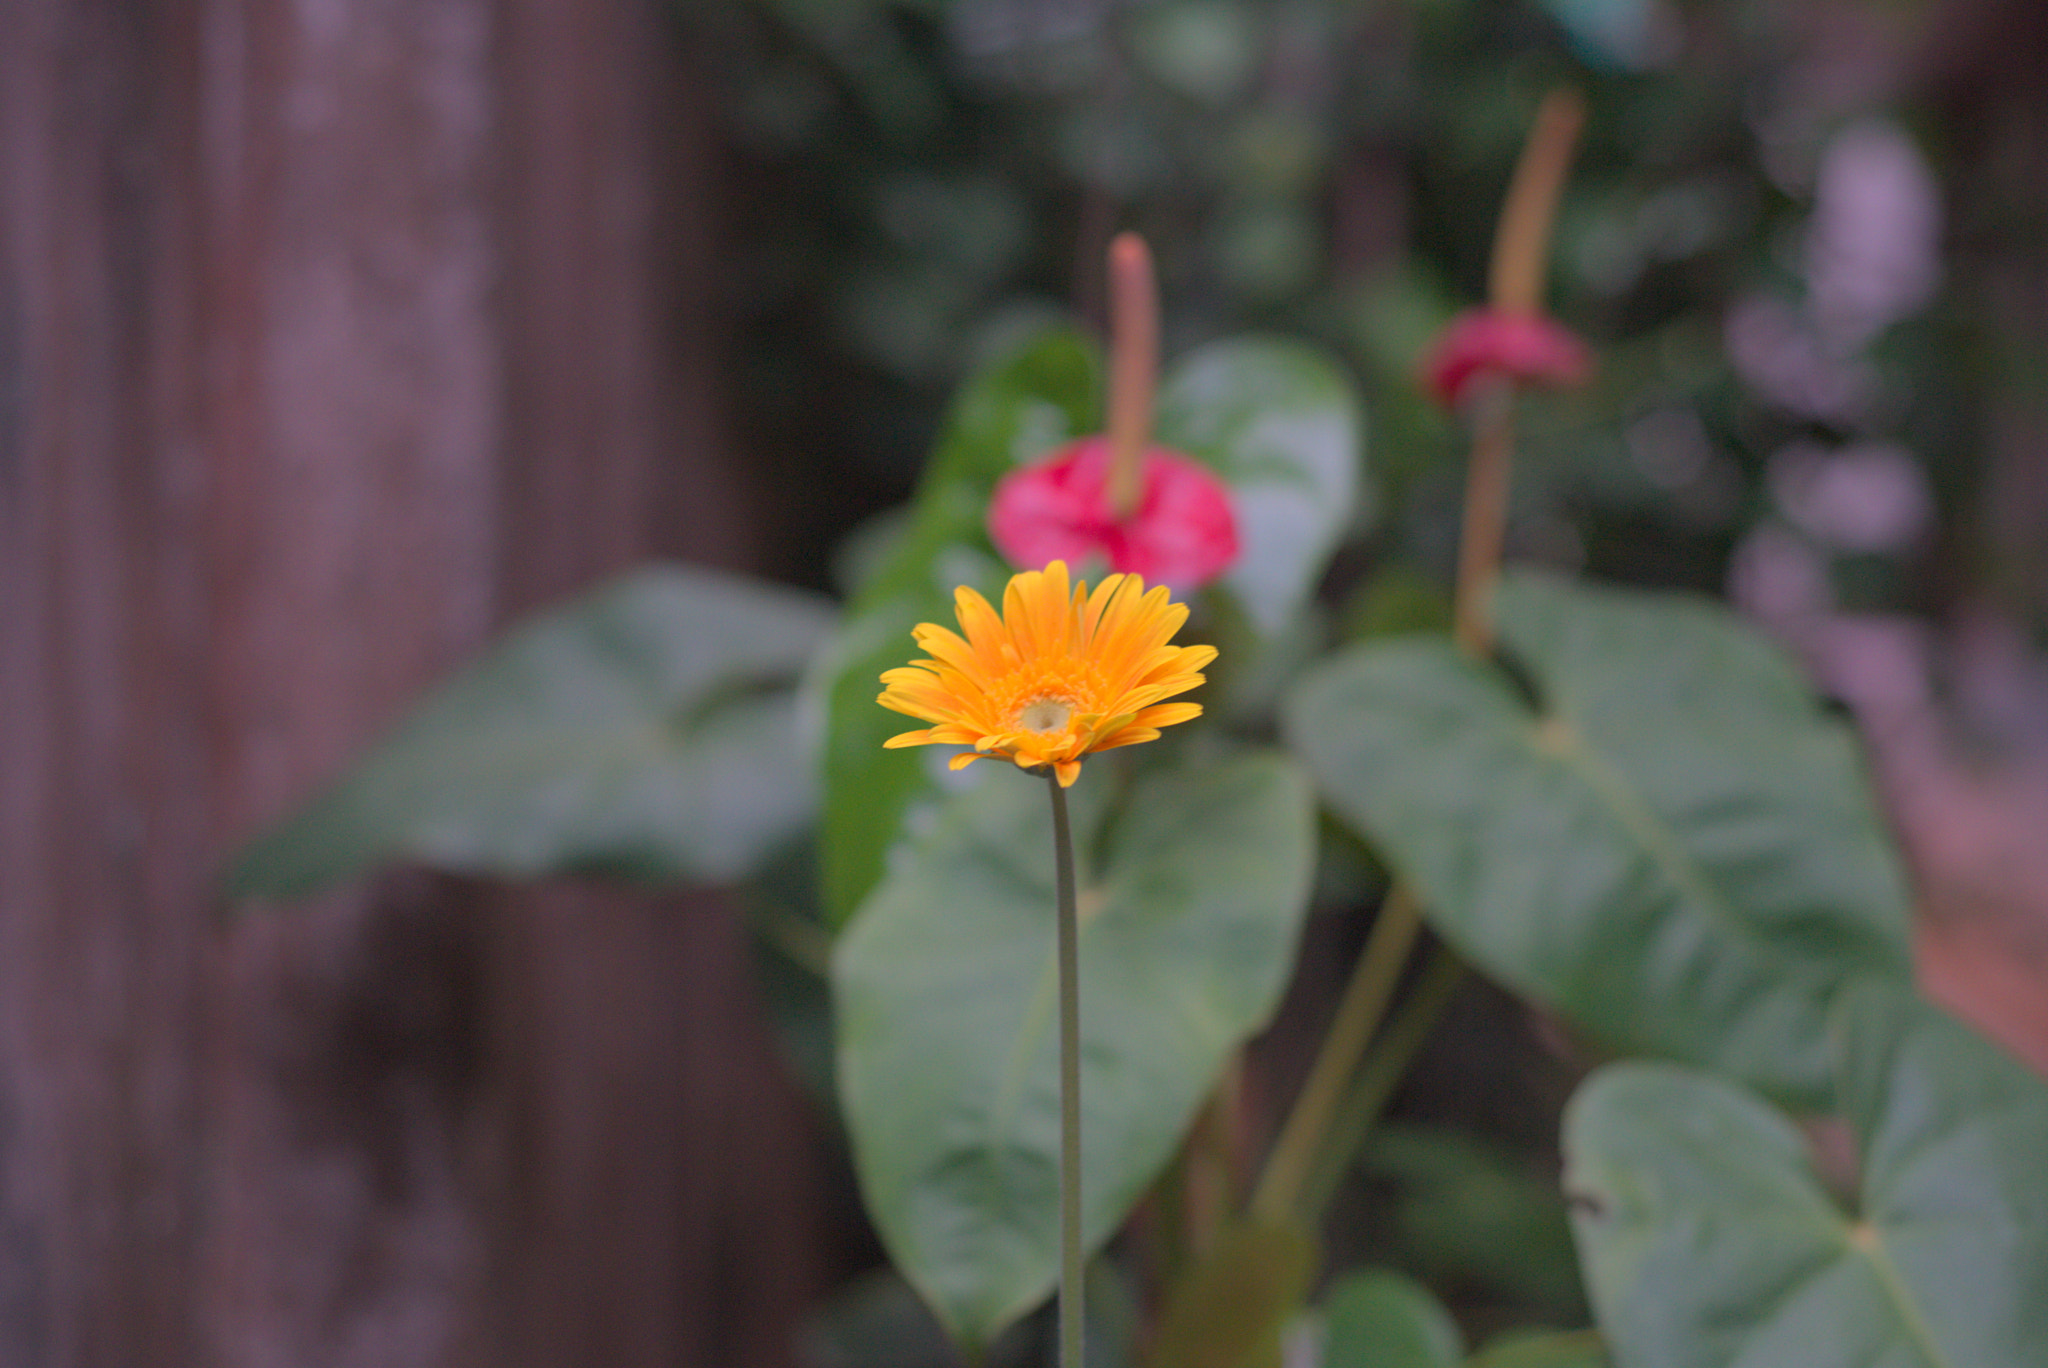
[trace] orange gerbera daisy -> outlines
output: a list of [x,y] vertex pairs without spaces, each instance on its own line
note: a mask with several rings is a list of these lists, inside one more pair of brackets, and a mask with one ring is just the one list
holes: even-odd
[[1193,719],[1203,711],[1197,703],[1161,701],[1205,682],[1201,670],[1216,657],[1214,647],[1168,645],[1189,614],[1162,585],[1147,591],[1142,576],[1111,574],[1091,593],[1085,583],[1070,586],[1066,563],[1054,560],[1042,571],[1019,572],[1009,582],[1000,619],[983,596],[966,586],[956,590],[956,612],[964,635],[926,622],[912,634],[931,658],[883,673],[881,705],[937,725],[891,737],[887,748],[948,743],[974,747],[949,763],[955,770],[986,756],[1007,758],[1026,770],[1052,769],[1062,787],[1072,785],[1088,753],[1157,739],[1160,728]]

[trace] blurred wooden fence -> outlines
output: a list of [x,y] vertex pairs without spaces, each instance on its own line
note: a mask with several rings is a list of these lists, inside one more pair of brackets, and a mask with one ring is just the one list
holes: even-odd
[[214,879],[234,844],[289,808],[507,618],[652,553],[744,565],[757,543],[746,487],[723,460],[707,294],[717,283],[712,157],[688,61],[655,0],[6,0],[0,45],[0,1366],[26,1368],[210,1365],[775,1365],[819,1271],[812,1120],[778,1069],[745,976],[745,946],[716,895],[666,900],[588,886],[517,892],[413,875],[231,924],[218,917]]

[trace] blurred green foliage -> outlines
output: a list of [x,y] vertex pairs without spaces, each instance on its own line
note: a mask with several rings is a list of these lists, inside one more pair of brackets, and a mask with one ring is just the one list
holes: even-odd
[[[1417,357],[1451,312],[1480,299],[1496,208],[1537,98],[1561,81],[1586,91],[1592,112],[1558,226],[1551,305],[1601,356],[1591,387],[1531,404],[1510,545],[1520,556],[1631,582],[1721,590],[1735,549],[1766,596],[1817,578],[1824,597],[1855,607],[1898,607],[1924,594],[1934,523],[1908,519],[1875,551],[1844,548],[1783,501],[1770,471],[1789,448],[1856,453],[1877,442],[1908,453],[1896,498],[1954,504],[1976,483],[1978,413],[1957,311],[1907,290],[1867,335],[1826,337],[1825,179],[1844,134],[1875,128],[1909,150],[1895,69],[1927,7],[1913,2],[1842,6],[1836,33],[1808,21],[1808,8],[1742,0],[1272,0],[729,0],[690,11],[738,157],[733,291],[745,323],[736,402],[790,517],[792,571],[822,583],[830,547],[857,518],[899,502],[914,480],[949,388],[1020,331],[1059,314],[1100,323],[1103,245],[1121,227],[1146,232],[1160,263],[1168,356],[1245,329],[1282,331],[1333,346],[1362,378],[1392,507],[1352,570],[1402,566],[1448,581],[1463,438],[1414,386]],[[1804,354],[1827,384],[1864,385],[1859,402],[1829,407],[1787,392],[1796,366],[1755,339],[1747,373],[1733,341],[1738,326],[1778,317],[1778,352]],[[1847,245],[1895,276],[1932,247],[1907,214],[1892,214],[1893,238]]]
[[[1592,384],[1523,404],[1509,554],[1611,581],[1722,590],[1766,620],[1921,602],[1935,552],[1967,542],[1980,436],[2006,402],[2040,403],[2038,357],[1940,286],[2005,251],[2033,220],[1955,203],[1939,122],[1909,107],[1898,60],[1935,12],[1910,0],[1821,6],[1725,0],[722,0],[682,12],[730,137],[734,406],[784,508],[789,576],[836,583],[850,605],[822,655],[828,610],[806,597],[657,571],[560,609],[452,683],[308,814],[255,847],[238,887],[289,895],[397,856],[516,877],[591,867],[668,880],[735,879],[773,855],[751,892],[770,996],[806,1079],[824,1093],[830,1009],[853,1159],[882,1241],[954,1333],[998,1367],[1040,1358],[1053,1243],[1042,868],[1015,848],[1040,822],[1025,790],[945,791],[879,740],[902,725],[870,702],[914,621],[944,618],[952,585],[1002,579],[981,524],[989,488],[1017,460],[1094,424],[1098,368],[1088,341],[1047,323],[1100,324],[1104,248],[1120,228],[1145,232],[1160,264],[1168,363],[1159,427],[1273,512],[1197,628],[1224,645],[1208,732],[1111,765],[1082,826],[1106,832],[1085,976],[1109,988],[1089,1016],[1089,1242],[1140,1229],[1096,1269],[1098,1363],[1364,1362],[1456,1363],[1465,1330],[1580,1322],[1588,1289],[1601,1329],[1492,1340],[1467,1364],[1691,1363],[1811,1363],[1802,1315],[1897,1362],[2018,1363],[2048,1334],[2039,1223],[1998,1225],[2000,1203],[2034,1215],[2048,1094],[1907,997],[1906,894],[1851,736],[1751,628],[1696,601],[1511,573],[1500,600],[1502,662],[1474,663],[1443,641],[1466,437],[1416,386],[1418,357],[1452,314],[1482,297],[1496,208],[1537,99],[1560,82],[1586,91],[1591,117],[1558,222],[1549,303],[1599,354]],[[1312,1311],[1307,1232],[1252,1224],[1187,1234],[1182,1277],[1124,1255],[1172,1245],[1148,1196],[1238,1047],[1272,1012],[1309,902],[1364,902],[1390,867],[1421,892],[1431,924],[1478,967],[1606,1046],[1677,1061],[1598,1073],[1567,1126],[1573,1217],[1496,1090],[1428,1129],[1398,1118],[1358,1156],[1355,1192],[1381,1268],[1339,1276]],[[894,1276],[853,1285],[815,1318],[804,1352],[816,1364],[949,1362],[937,1325]],[[1860,1210],[1838,1210],[1779,1103],[1842,1111],[1866,1147]],[[816,796],[795,751],[800,718],[826,745],[824,827],[817,847],[792,839]],[[1759,1265],[1831,1278],[1809,1305],[1752,1276]],[[1730,1192],[1761,1199],[1697,1248]],[[1297,762],[1242,748],[1272,739],[1276,707]],[[1945,212],[1987,236],[1945,248]],[[1341,826],[1314,822],[1304,770]],[[1370,415],[1372,463],[1358,468],[1360,411]],[[1305,440],[1266,443],[1269,419]]]
[[[954,387],[1049,318],[1102,326],[1104,246],[1117,229],[1145,232],[1160,266],[1167,359],[1251,330],[1321,343],[1354,372],[1365,401],[1380,516],[1353,524],[1325,585],[1338,640],[1441,625],[1455,552],[1466,436],[1416,386],[1419,356],[1453,313],[1482,299],[1496,210],[1537,101],[1556,83],[1583,89],[1591,111],[1557,224],[1548,304],[1599,356],[1591,385],[1523,404],[1509,555],[1620,582],[1730,593],[1754,612],[1913,608],[2001,570],[1970,511],[1986,482],[1983,436],[2005,401],[2038,402],[2039,340],[1997,330],[1939,275],[1966,277],[2001,252],[2040,253],[2033,220],[1957,190],[1983,181],[1970,138],[1903,75],[1941,13],[1923,0],[1788,4],[1747,0],[722,0],[688,7],[733,151],[731,301],[740,320],[733,402],[788,520],[785,572],[823,585],[849,530],[910,493]],[[1555,1247],[1561,1226],[1553,1208],[1500,1246],[1504,1264],[1559,1269],[1561,1286],[1496,1289],[1531,1314],[1572,1320],[1577,1281],[1531,1249]],[[1220,679],[1213,702],[1219,719],[1258,718],[1280,686]],[[1528,1347],[1529,1361],[1592,1361],[1598,1350],[1571,1339]],[[1403,1172],[1408,1208],[1446,1209],[1439,1181]],[[1321,625],[1305,620],[1302,658],[1320,646]]]

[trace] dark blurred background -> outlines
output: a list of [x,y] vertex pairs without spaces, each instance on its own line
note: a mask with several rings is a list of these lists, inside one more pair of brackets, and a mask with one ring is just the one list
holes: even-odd
[[[568,883],[521,889],[406,872],[293,909],[220,907],[219,868],[509,620],[638,560],[669,555],[834,588],[849,535],[906,497],[954,382],[1041,320],[1100,317],[1104,245],[1121,228],[1146,232],[1161,264],[1167,353],[1247,329],[1320,340],[1365,386],[1374,501],[1326,588],[1341,631],[1362,627],[1449,579],[1463,439],[1415,388],[1417,356],[1454,309],[1479,301],[1497,202],[1538,98],[1559,82],[1584,90],[1592,114],[1558,227],[1551,305],[1600,355],[1592,385],[1530,405],[1510,551],[1615,580],[1724,594],[1795,648],[1859,722],[1920,885],[1928,987],[2045,1068],[2048,1059],[2048,316],[2048,8],[2018,0],[13,0],[0,13],[0,1357],[0,1365],[781,1365],[824,1361],[806,1318],[875,1256],[848,1191],[829,1111],[790,1065],[735,898]],[[1480,1000],[1438,1050],[1455,1094],[1510,1006]],[[1381,1165],[1429,1168],[1430,1146],[1394,1144]]]

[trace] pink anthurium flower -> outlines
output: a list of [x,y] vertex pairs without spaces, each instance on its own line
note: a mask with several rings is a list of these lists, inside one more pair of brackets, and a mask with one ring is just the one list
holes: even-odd
[[1213,580],[1234,564],[1240,543],[1228,487],[1213,471],[1188,456],[1155,445],[1144,448],[1136,503],[1127,515],[1117,516],[1109,496],[1111,440],[1104,434],[1071,441],[1039,461],[1006,474],[995,488],[987,521],[992,540],[1005,557],[1020,568],[1035,569],[1060,559],[1074,565],[1103,561],[1112,572],[1136,574],[1182,593]]
[[1465,311],[1452,320],[1432,349],[1423,367],[1423,380],[1431,395],[1447,408],[1459,408],[1475,381],[1491,375],[1518,382],[1567,387],[1583,382],[1592,372],[1592,354],[1579,339],[1546,315],[1533,311],[1480,308]]

